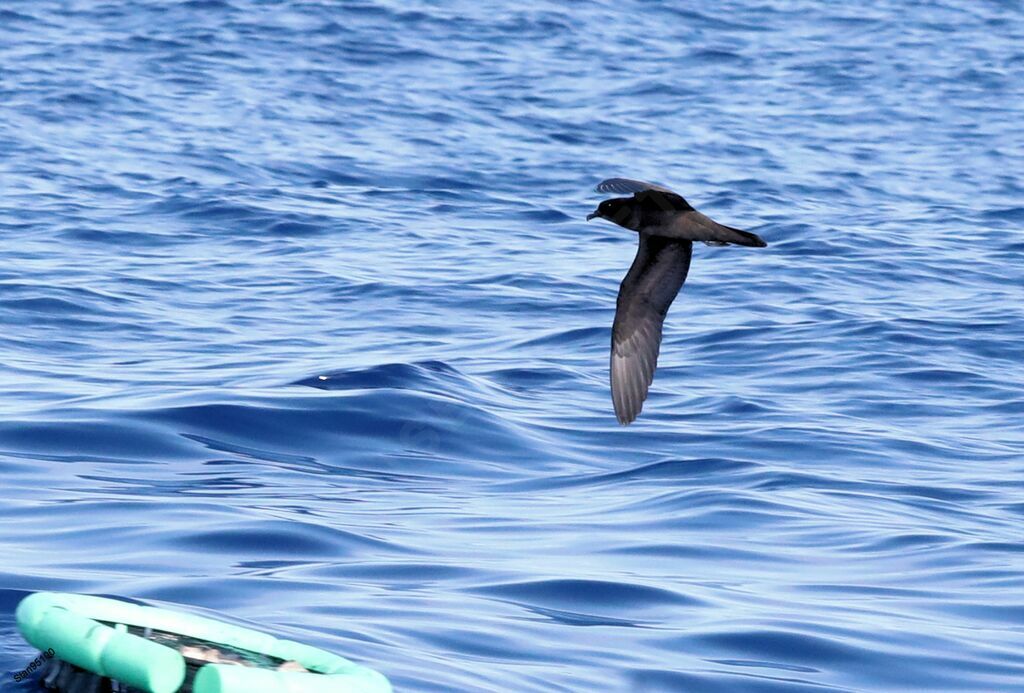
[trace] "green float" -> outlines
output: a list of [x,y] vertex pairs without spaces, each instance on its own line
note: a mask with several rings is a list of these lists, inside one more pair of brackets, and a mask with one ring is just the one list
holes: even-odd
[[[23,598],[15,613],[19,629],[28,642],[45,653],[52,649],[54,660],[45,679],[49,687],[59,689],[59,677],[74,678],[75,672],[107,678],[146,693],[174,693],[185,690],[194,693],[390,693],[392,688],[382,674],[324,650],[190,614],[87,595],[41,592]],[[221,648],[231,653],[232,661],[204,661],[208,658],[195,652],[220,653]]]

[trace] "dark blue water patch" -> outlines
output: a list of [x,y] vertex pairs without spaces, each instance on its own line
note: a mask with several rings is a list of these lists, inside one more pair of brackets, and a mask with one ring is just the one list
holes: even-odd
[[[151,427],[141,424],[116,423],[93,419],[77,421],[24,422],[8,421],[0,423],[0,432],[5,448],[18,453],[48,456],[55,461],[59,459],[69,462],[102,455],[109,459],[134,460],[139,464],[154,464],[153,459],[175,459],[182,451],[182,446],[170,438],[164,437]],[[54,454],[71,448],[74,452],[61,455]]]
[[228,453],[232,455],[282,464],[301,465],[307,469],[314,468],[318,465],[317,459],[310,456],[281,453],[229,443],[190,433],[181,433],[183,437],[201,444],[209,449]]
[[235,11],[238,9],[230,3],[223,0],[186,0],[186,2],[182,3],[182,7],[190,10],[211,11]]
[[304,526],[291,522],[276,523],[260,522],[247,526],[232,525],[231,529],[209,530],[195,534],[183,542],[175,540],[175,546],[190,547],[193,551],[218,553],[222,555],[237,552],[243,556],[258,553],[275,556],[300,556],[307,560],[322,560],[348,554],[358,554],[364,550],[379,552],[415,553],[413,549],[385,542],[376,538],[312,524]]
[[553,209],[536,209],[518,212],[518,216],[527,221],[540,222],[548,222],[552,223],[572,220],[573,218],[563,212]]
[[649,668],[632,670],[628,673],[631,689],[647,691],[673,691],[700,690],[712,693],[726,693],[737,690],[749,691],[753,693],[785,693],[793,691],[850,691],[854,689],[824,686],[811,680],[793,677],[726,673],[711,671],[706,671],[699,675],[662,669]]
[[17,23],[31,24],[37,22],[37,18],[30,15],[23,14],[9,9],[0,10],[0,19],[4,24],[4,26],[11,26]]
[[693,478],[699,483],[710,478],[721,479],[722,475],[733,476],[740,472],[748,472],[756,468],[756,464],[737,460],[715,459],[694,459],[692,460],[665,460],[643,465],[633,468],[585,478],[577,478],[573,483],[592,484],[619,483],[636,480],[680,479]]
[[519,368],[507,368],[487,373],[489,378],[510,390],[522,392],[531,392],[541,387],[550,386],[560,383],[569,383],[572,379],[572,374],[563,369],[549,368],[535,368],[531,369]]
[[522,347],[530,347],[547,346],[555,344],[559,345],[592,343],[600,338],[603,343],[607,337],[606,328],[579,328],[565,331],[561,331],[531,339],[523,343]]
[[466,379],[448,364],[440,361],[432,361],[419,364],[388,364],[357,371],[343,371],[321,374],[298,381],[294,384],[325,390],[369,389],[380,388],[395,388],[415,390],[430,390],[429,383],[435,383],[434,391],[443,392],[448,390],[439,381],[456,379],[465,385]]
[[731,51],[718,49],[703,49],[692,52],[689,56],[691,60],[702,63],[739,64],[743,64],[746,62],[742,56]]
[[[559,619],[577,621],[572,625],[613,625],[596,623],[608,614],[641,613],[661,608],[697,607],[703,605],[700,600],[677,592],[640,585],[584,580],[547,580],[538,582],[492,585],[473,589],[475,592],[508,601],[532,610],[554,605],[574,608],[560,610]],[[615,625],[637,625],[627,621]]]
[[323,567],[317,570],[316,574],[329,578],[345,580],[347,579],[372,580],[386,579],[407,588],[415,588],[428,589],[432,586],[450,581],[467,581],[479,573],[471,567],[451,566],[410,560],[399,564],[375,564],[361,565],[357,564]]
[[323,233],[327,231],[323,226],[297,221],[278,221],[267,228],[268,232],[275,235],[296,236],[305,236]]
[[1011,223],[1024,221],[1024,207],[1010,207],[1005,209],[988,210],[983,213],[983,218],[990,221],[1003,221]]

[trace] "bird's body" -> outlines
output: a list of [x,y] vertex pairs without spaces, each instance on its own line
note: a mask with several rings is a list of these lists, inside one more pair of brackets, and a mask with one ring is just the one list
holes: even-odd
[[613,404],[619,423],[628,424],[640,413],[655,371],[660,348],[663,321],[671,304],[686,280],[692,255],[693,241],[701,241],[711,245],[741,245],[765,248],[766,243],[754,234],[719,224],[694,209],[679,195],[664,187],[628,179],[612,178],[596,186],[599,192],[633,193],[633,197],[604,200],[588,218],[604,218],[639,233],[638,253],[620,287],[612,333],[610,368]]

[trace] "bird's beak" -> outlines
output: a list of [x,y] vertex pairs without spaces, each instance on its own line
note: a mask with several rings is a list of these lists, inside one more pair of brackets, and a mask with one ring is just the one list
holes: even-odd
[[593,219],[601,216],[599,212],[597,211],[594,212],[587,215],[586,220],[589,221]]

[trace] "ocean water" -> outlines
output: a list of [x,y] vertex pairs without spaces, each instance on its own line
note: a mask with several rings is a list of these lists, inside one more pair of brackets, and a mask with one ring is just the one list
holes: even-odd
[[[399,691],[1022,691],[1024,683],[1024,7],[1018,0],[835,2],[732,0],[723,3],[386,1],[381,2],[4,0],[0,18],[0,691],[24,690],[11,677],[35,655],[14,631],[13,608],[28,591],[47,589],[114,595],[208,613],[325,647],[386,673]],[[636,250],[634,233],[584,218],[599,200],[593,184],[616,174],[671,184],[707,214],[765,237],[767,249],[697,247],[689,280],[667,319],[660,367],[643,416],[629,428],[616,425],[606,371],[616,289]]]

